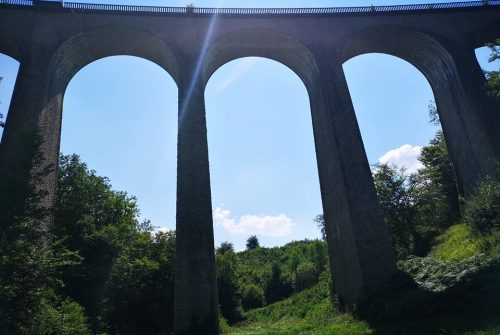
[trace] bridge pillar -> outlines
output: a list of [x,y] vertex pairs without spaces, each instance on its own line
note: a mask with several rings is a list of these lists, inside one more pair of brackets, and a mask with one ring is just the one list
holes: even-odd
[[[51,78],[50,63],[50,53],[39,50],[31,50],[21,61],[12,99],[0,148],[0,207],[3,219],[7,225],[9,220],[19,216],[31,218],[37,224],[40,229],[45,229],[52,219],[52,210],[55,200],[57,178],[56,169],[58,164],[61,117],[61,99],[62,95],[49,97],[49,82]],[[30,216],[36,212],[36,217]]]
[[180,79],[179,86],[178,143],[177,180],[176,248],[175,287],[175,335],[196,335],[200,334],[219,335],[218,320],[218,303],[214,246],[214,240],[209,167],[204,95],[204,84],[194,76],[187,76]]
[[461,46],[452,52],[453,61],[457,69],[457,79],[446,83],[441,83],[440,88],[450,84],[451,99],[444,99],[443,106],[437,108],[445,111],[450,109],[462,123],[462,129],[456,126],[455,120],[449,121],[443,114],[441,122],[447,141],[452,143],[453,148],[449,145],[450,156],[455,166],[459,181],[466,193],[472,193],[476,186],[477,182],[484,180],[488,176],[494,176],[498,174],[498,164],[500,160],[500,103],[495,99],[486,95],[486,81],[483,71],[478,63],[473,47]]
[[[487,177],[496,175],[497,163],[500,159],[500,134],[498,130],[500,126],[499,103],[493,99],[488,99],[485,93],[485,78],[474,54],[474,49],[468,49],[464,47],[452,54],[450,59],[441,59],[444,65],[432,70],[431,83],[433,88],[438,110],[450,157],[462,191],[467,194],[473,193],[478,183]],[[442,76],[442,68],[449,70]]]
[[[342,308],[351,309],[369,292],[387,285],[392,275],[396,270],[394,253],[375,190],[373,181],[347,84],[340,60],[333,63],[324,62],[319,69],[319,80],[310,97],[321,192],[325,219],[331,269],[337,297]],[[323,59],[331,60],[326,55]]]

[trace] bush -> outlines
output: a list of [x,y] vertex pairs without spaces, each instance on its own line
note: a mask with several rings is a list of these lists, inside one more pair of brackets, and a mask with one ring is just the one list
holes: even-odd
[[317,283],[318,279],[316,274],[316,270],[313,264],[309,262],[302,262],[297,268],[297,281],[296,285],[297,291],[300,291],[311,287]]
[[293,292],[293,287],[288,278],[283,276],[281,268],[276,262],[272,266],[270,275],[266,285],[265,291],[266,301],[269,304],[282,300],[290,296]]
[[264,304],[264,292],[262,288],[254,284],[249,284],[243,288],[241,295],[242,297],[242,305],[245,310],[262,307]]
[[226,319],[223,318],[225,317],[220,316],[219,319],[219,328],[220,334],[229,334],[231,330],[231,328],[228,323]]
[[44,303],[39,313],[34,316],[35,324],[32,330],[33,334],[56,335],[90,335],[91,333],[87,323],[83,308],[77,303],[68,299],[61,302],[60,306],[55,307],[49,303]]
[[476,231],[482,234],[492,232],[500,229],[500,181],[491,179],[484,182],[478,187],[477,191],[466,203],[463,221]]

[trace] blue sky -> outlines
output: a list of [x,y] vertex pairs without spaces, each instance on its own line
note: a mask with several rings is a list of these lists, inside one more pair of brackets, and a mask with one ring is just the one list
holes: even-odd
[[[313,217],[322,212],[308,97],[304,85],[292,71],[277,62],[260,58],[244,58],[227,64],[217,71],[207,85],[206,104],[215,234],[217,244],[226,240],[234,242],[237,250],[242,250],[249,234],[257,234],[262,244],[268,246],[281,245],[291,240],[319,237],[319,231],[312,221]],[[176,152],[177,120],[177,87],[168,74],[151,62],[133,57],[119,56],[99,60],[82,69],[69,84],[65,95],[62,136],[62,152],[79,154],[89,167],[110,178],[114,188],[136,195],[144,217],[163,229],[173,229],[175,225]],[[428,123],[427,107],[433,96],[429,85],[421,73],[404,61],[388,55],[372,54],[357,57],[343,64],[370,163],[386,161],[417,168],[419,148],[428,143],[438,128]],[[394,4],[389,1],[324,1],[319,0],[213,1],[190,1],[200,7],[320,7]],[[0,87],[0,112],[6,113],[16,76],[18,63],[0,54],[0,77],[5,77]],[[186,1],[107,1],[88,2],[178,6],[186,5]],[[500,64],[487,64],[487,51],[481,50],[477,55],[483,68],[498,69]]]

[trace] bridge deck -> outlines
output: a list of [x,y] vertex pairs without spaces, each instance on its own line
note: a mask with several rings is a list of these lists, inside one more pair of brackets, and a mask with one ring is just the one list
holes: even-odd
[[428,12],[468,9],[500,6],[500,0],[490,0],[444,3],[379,6],[345,7],[313,8],[203,8],[149,6],[119,5],[107,4],[97,4],[57,1],[23,0],[0,0],[0,5],[32,7],[43,6],[50,6],[54,8],[65,9],[76,11],[131,12],[166,14],[177,14],[202,15],[206,14],[247,15],[288,15],[319,14],[342,15],[348,14],[385,13],[383,14],[421,11]]

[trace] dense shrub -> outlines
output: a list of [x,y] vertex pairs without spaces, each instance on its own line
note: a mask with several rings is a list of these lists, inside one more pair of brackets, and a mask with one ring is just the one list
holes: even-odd
[[318,279],[317,272],[315,267],[312,263],[308,262],[302,262],[297,268],[297,281],[296,286],[298,291],[300,291],[311,287],[317,283]]
[[217,277],[217,281],[219,304],[221,315],[231,324],[232,324],[240,320],[242,312],[241,307],[241,301],[239,295],[237,283],[237,265],[235,253],[229,252],[228,253],[216,255]]
[[487,233],[500,229],[500,181],[491,179],[482,183],[478,188],[476,193],[466,202],[465,211],[463,219],[465,223],[471,226],[475,230],[480,233]]
[[32,330],[31,328],[32,334],[55,335],[91,335],[91,332],[87,324],[87,320],[84,314],[83,308],[75,302],[68,299],[61,302],[59,306],[55,306],[52,304],[43,304],[43,308],[40,311],[34,318],[36,320],[35,326]]
[[284,276],[283,276],[281,267],[276,263],[272,266],[270,275],[266,285],[265,294],[267,303],[271,304],[272,303],[279,301],[288,297],[293,293],[293,286],[290,279]]
[[245,310],[249,309],[263,307],[265,298],[264,296],[264,292],[262,288],[254,284],[249,284],[243,288],[241,293],[242,299],[242,305]]

